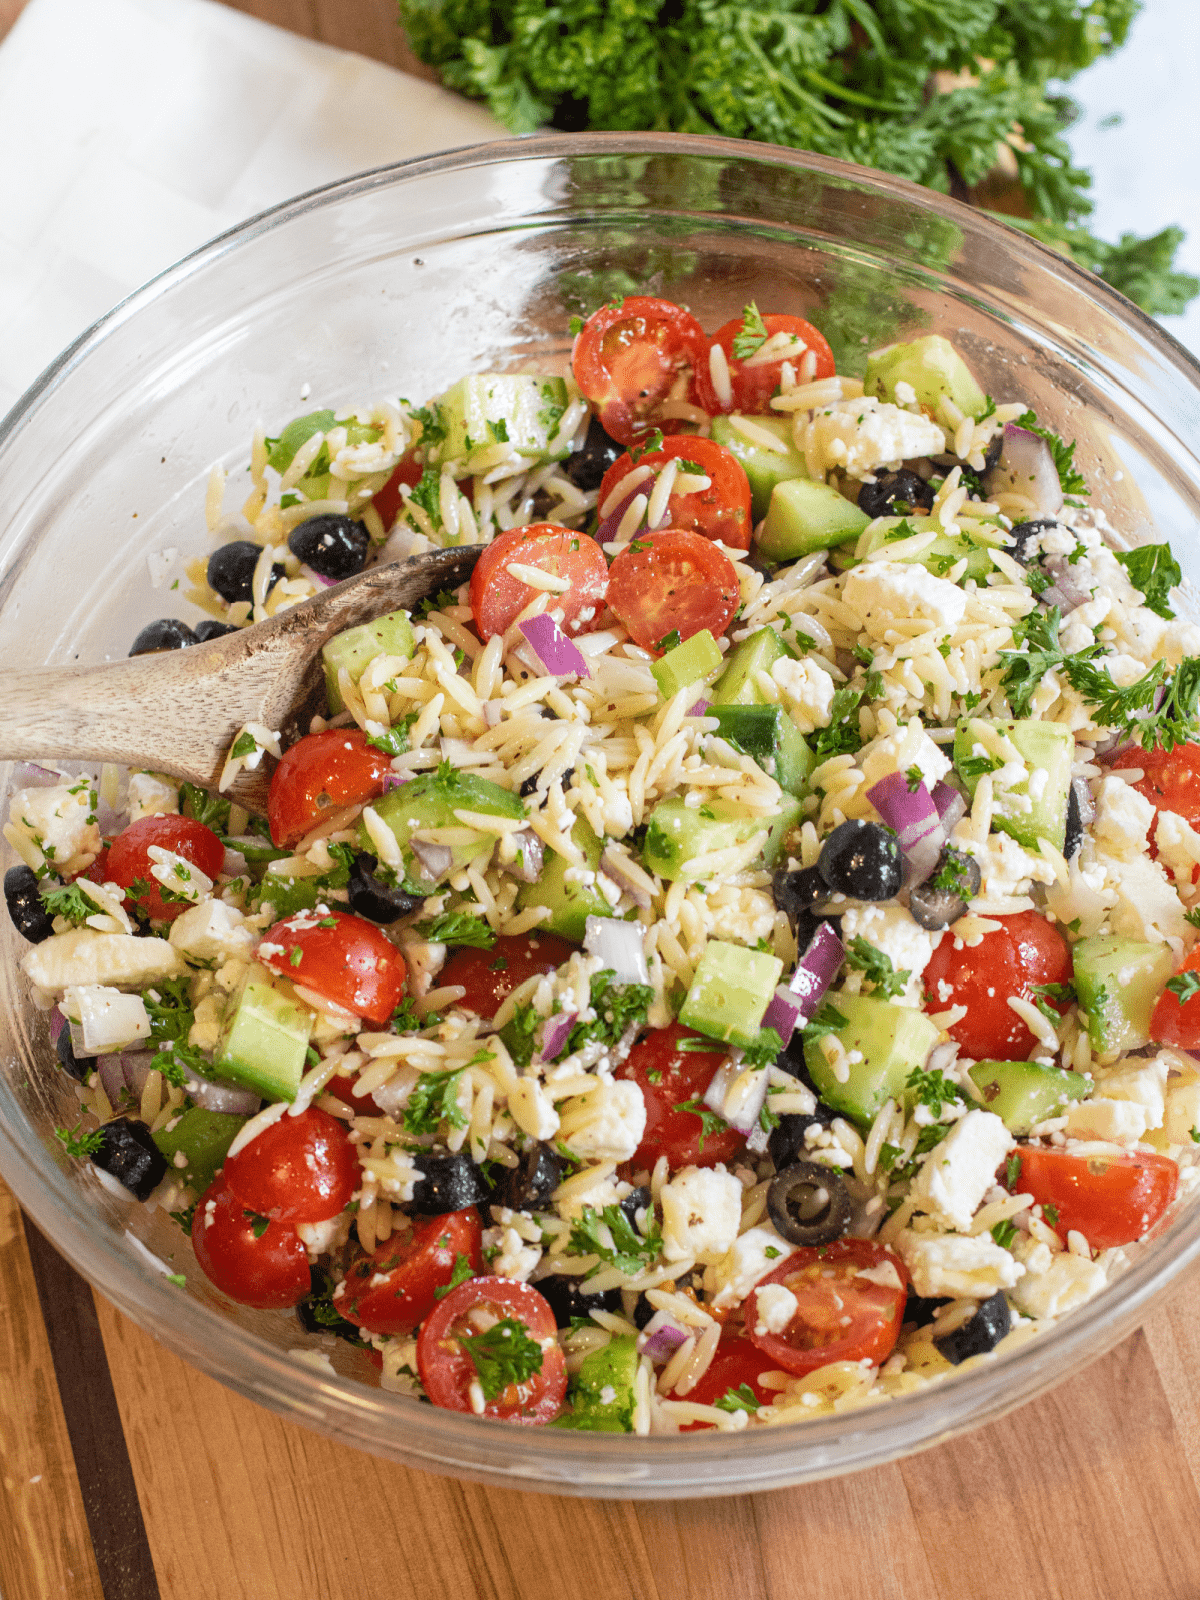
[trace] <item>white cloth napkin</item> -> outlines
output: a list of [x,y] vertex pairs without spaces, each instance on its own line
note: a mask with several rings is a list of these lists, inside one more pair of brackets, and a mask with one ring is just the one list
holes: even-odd
[[505,131],[484,109],[436,86],[365,58],[298,37],[207,0],[32,0],[0,47],[0,149],[6,151],[3,204],[0,208],[0,416],[68,343],[139,284],[223,230],[302,191],[381,164],[504,136]]

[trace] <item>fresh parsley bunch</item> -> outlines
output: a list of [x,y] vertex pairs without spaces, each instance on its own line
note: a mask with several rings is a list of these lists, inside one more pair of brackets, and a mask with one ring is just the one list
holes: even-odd
[[[1107,243],[1087,232],[1089,174],[1074,165],[1064,134],[1077,110],[1054,86],[1123,44],[1139,0],[763,0],[438,0],[399,0],[400,18],[417,55],[439,68],[445,84],[481,100],[516,133],[538,128],[674,130],[762,140],[870,165],[962,198],[1003,203],[1009,222],[1070,254],[1154,314],[1178,313],[1200,289],[1196,279],[1172,270],[1180,229]],[[993,195],[998,147],[1017,176],[1010,195]]]

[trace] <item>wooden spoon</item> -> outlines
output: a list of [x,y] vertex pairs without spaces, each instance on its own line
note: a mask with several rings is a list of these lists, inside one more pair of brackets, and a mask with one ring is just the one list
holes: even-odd
[[[467,546],[433,551],[360,574],[261,623],[203,644],[99,665],[0,672],[0,760],[77,760],[149,768],[215,791],[233,739],[246,722],[258,722],[283,734],[285,743],[307,730],[309,717],[323,705],[324,683],[320,647],[336,634],[396,609],[410,609],[439,588],[456,588],[468,578],[483,547]],[[226,793],[249,811],[264,814],[271,773],[262,767],[241,773]]]

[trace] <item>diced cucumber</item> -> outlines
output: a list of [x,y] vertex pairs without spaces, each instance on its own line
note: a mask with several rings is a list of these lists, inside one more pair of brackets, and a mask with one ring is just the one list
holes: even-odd
[[864,382],[864,392],[895,403],[897,384],[904,382],[911,386],[918,402],[936,415],[939,401],[946,396],[967,416],[978,419],[987,408],[987,397],[963,359],[948,340],[938,335],[930,335],[908,343],[896,344],[875,352],[868,358]]
[[1075,986],[1080,1005],[1087,1014],[1090,1040],[1095,1051],[1127,1051],[1139,1048],[1149,1041],[1152,1011],[1174,969],[1174,958],[1168,945],[1137,941],[1116,935],[1102,935],[1077,941],[1072,950]]
[[993,830],[1007,833],[1025,847],[1035,849],[1042,838],[1061,851],[1064,847],[1068,799],[1075,748],[1074,734],[1065,726],[1031,719],[1006,722],[963,719],[958,725],[952,752],[955,766],[972,800],[981,775],[980,764],[988,759],[985,746],[979,744],[980,728],[994,727],[1008,737],[1026,765],[1029,775],[1024,781],[997,792],[992,822]]
[[358,682],[369,663],[379,655],[390,655],[411,659],[415,648],[415,640],[409,614],[398,609],[369,623],[338,633],[321,648],[331,714],[337,715],[345,709],[338,685],[338,669],[345,666],[353,683]]
[[[317,433],[327,433],[336,427],[345,427],[347,445],[357,445],[379,438],[383,428],[378,424],[358,422],[351,418],[339,423],[333,410],[322,410],[291,420],[273,443],[267,458],[267,465],[281,474],[286,472],[300,448]],[[295,489],[309,501],[329,498],[330,484],[330,459],[327,449],[321,448],[307,471],[296,483]],[[284,505],[292,503],[285,496]]]
[[768,835],[763,851],[757,860],[769,868],[778,856],[786,835],[800,817],[801,801],[786,793],[780,800],[780,815],[769,820],[748,815],[734,803],[714,799],[697,808],[687,806],[682,798],[670,798],[659,803],[651,814],[643,849],[643,860],[649,869],[664,878],[672,880],[683,875],[689,863],[698,856],[744,843],[765,829]]
[[1001,1117],[1006,1127],[1015,1135],[1027,1135],[1034,1126],[1060,1115],[1070,1103],[1088,1098],[1093,1090],[1092,1080],[1079,1073],[1031,1061],[1002,1061],[982,1060],[969,1069],[969,1076],[981,1091],[988,1110]]
[[[373,802],[373,810],[394,834],[401,849],[406,875],[415,882],[430,882],[409,844],[413,834],[435,829],[466,827],[455,814],[460,809],[510,818],[522,818],[527,814],[520,798],[487,779],[453,770],[444,764],[439,771],[418,777]],[[450,846],[451,864],[443,877],[460,868],[495,842],[493,836],[470,830],[470,837]],[[364,824],[360,823],[358,832],[359,848],[376,853]]]
[[869,1125],[887,1100],[899,1098],[913,1069],[922,1067],[940,1031],[922,1011],[870,995],[838,993],[829,997],[828,1005],[847,1020],[835,1033],[850,1060],[846,1082],[838,1081],[818,1039],[806,1039],[804,1046],[805,1063],[822,1102],[861,1126]]
[[871,520],[858,507],[830,485],[805,478],[793,478],[777,484],[772,493],[766,516],[755,535],[756,549],[768,561],[781,563],[794,560],[813,551],[845,543],[861,534]]
[[[172,1174],[199,1195],[209,1188],[234,1139],[247,1117],[215,1112],[193,1105],[151,1136],[171,1168]],[[186,1159],[182,1165],[174,1159],[181,1152]]]
[[609,1343],[586,1357],[572,1382],[568,1398],[574,1410],[555,1421],[554,1426],[575,1430],[609,1432],[632,1432],[636,1402],[636,1379],[638,1367],[637,1340],[632,1334],[612,1337]]
[[213,1062],[216,1075],[251,1089],[270,1101],[294,1100],[305,1066],[308,1043],[314,1018],[313,1012],[276,986],[268,970],[256,962],[252,964],[223,1031]]
[[967,564],[963,576],[984,583],[994,567],[989,548],[964,535],[956,536],[946,534],[937,520],[928,517],[917,516],[907,518],[893,517],[879,518],[855,549],[856,558],[862,559],[885,544],[900,531],[899,539],[932,531],[937,535],[933,542],[915,555],[898,555],[895,560],[920,564],[936,576],[945,577],[958,562],[965,559]]
[[[517,897],[517,905],[520,910],[532,906],[547,906],[552,915],[538,927],[581,944],[584,938],[588,916],[610,917],[613,910],[595,883],[581,882],[573,875],[579,871],[555,852],[546,849],[542,874],[536,883],[523,885]],[[602,844],[584,817],[578,816],[570,836],[585,858],[585,871],[595,873],[599,866]]]
[[724,671],[712,688],[711,699],[714,705],[742,704],[749,705],[765,703],[754,681],[756,671],[763,670],[770,673],[773,663],[782,657],[794,655],[774,628],[766,625],[738,644],[729,652]]
[[722,666],[723,656],[709,629],[703,629],[668,651],[650,666],[661,695],[669,700],[683,688],[702,683]]
[[707,714],[718,719],[720,735],[750,756],[787,792],[801,798],[807,793],[807,780],[815,764],[815,759],[804,737],[781,706],[773,705],[711,706]]
[[776,417],[755,416],[746,420],[777,438],[787,449],[785,454],[751,442],[736,426],[736,415],[719,415],[711,420],[711,437],[737,458],[745,471],[751,487],[753,520],[757,523],[766,516],[772,492],[778,482],[808,476],[804,455],[795,448],[792,438],[792,421]]
[[564,458],[570,451],[570,440],[558,438],[552,451],[549,444],[568,402],[567,386],[563,378],[528,375],[483,374],[462,378],[436,401],[445,435],[441,448],[442,461],[463,460],[469,472],[472,458],[490,450],[498,443],[507,443],[522,455],[538,461]]
[[679,1022],[709,1036],[742,1048],[752,1045],[757,1038],[766,1009],[782,974],[782,962],[774,956],[722,941],[710,940],[706,946],[680,1012]]

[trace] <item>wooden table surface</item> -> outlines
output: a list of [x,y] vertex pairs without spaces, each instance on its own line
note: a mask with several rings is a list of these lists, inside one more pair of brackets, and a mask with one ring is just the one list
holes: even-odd
[[[1131,1338],[1078,1376],[997,1424],[893,1466],[797,1490],[679,1503],[591,1502],[460,1484],[381,1463],[281,1420],[188,1368],[92,1293],[53,1252],[0,1185],[0,1595],[5,1600],[344,1600],[571,1600],[586,1593],[607,1600],[793,1600],[904,1600],[935,1595],[941,1600],[1119,1600],[1125,1596],[1197,1600],[1200,1591],[1200,1384],[1200,1273],[1192,1273]],[[393,0],[236,0],[240,11],[426,76],[395,26]],[[0,0],[1,38],[25,0]]]

